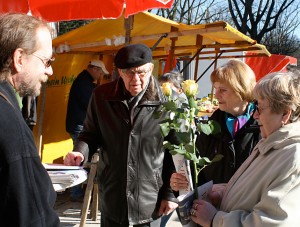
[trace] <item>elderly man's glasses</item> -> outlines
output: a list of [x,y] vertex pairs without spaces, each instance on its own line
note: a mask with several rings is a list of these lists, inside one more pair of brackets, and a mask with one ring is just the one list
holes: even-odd
[[139,77],[142,78],[146,76],[150,71],[151,70],[140,70],[126,69],[122,69],[122,71],[126,76],[131,78],[132,77],[137,74],[138,74]]
[[46,68],[50,67],[52,63],[53,63],[55,59],[54,57],[48,58],[43,57],[38,55],[34,53],[30,54],[41,60],[45,66],[45,68]]

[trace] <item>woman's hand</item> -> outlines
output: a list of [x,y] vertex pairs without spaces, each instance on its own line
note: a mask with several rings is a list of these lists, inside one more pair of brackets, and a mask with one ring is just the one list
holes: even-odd
[[223,196],[227,184],[214,184],[212,190],[208,195],[208,198],[212,204],[216,207],[220,207],[220,206]]
[[195,200],[191,209],[190,208],[191,219],[196,223],[204,227],[210,227],[214,217],[217,212],[217,210],[213,205],[206,201],[202,200]]
[[187,180],[185,176],[186,175],[184,175],[180,173],[173,173],[170,180],[170,185],[173,191],[176,191],[188,189],[188,185],[189,185]]

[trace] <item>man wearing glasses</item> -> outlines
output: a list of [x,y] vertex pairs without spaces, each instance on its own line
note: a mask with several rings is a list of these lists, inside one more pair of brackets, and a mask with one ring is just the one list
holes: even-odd
[[[109,74],[103,62],[99,60],[91,60],[86,69],[81,72],[76,78],[72,84],[69,95],[69,97],[66,118],[66,130],[70,135],[73,141],[74,145],[79,134],[83,127],[83,123],[85,118],[90,98],[92,94],[93,90],[96,86],[95,81],[99,80],[103,76]],[[70,200],[74,202],[82,202],[84,193],[81,188],[81,184],[70,188]],[[96,151],[97,147],[93,147],[90,151],[89,155],[92,156],[95,151]]]
[[51,65],[54,59],[52,57],[52,49],[51,28],[48,27],[47,23],[36,18],[23,14],[2,14],[0,18],[0,117],[0,215],[1,223],[6,223],[7,226],[18,227],[28,226],[33,227],[44,227],[48,226],[55,227],[59,227],[59,219],[53,208],[56,198],[56,194],[53,188],[51,181],[47,172],[43,166],[36,148],[33,136],[30,129],[23,118],[21,111],[21,97],[28,96],[36,96],[40,94],[41,84],[47,81],[48,77],[52,75],[53,71]]
[[114,61],[120,75],[119,79],[113,82],[96,88],[92,94],[83,129],[79,136],[73,152],[69,153],[64,160],[66,165],[78,165],[87,160],[90,146],[98,145],[102,148],[99,157],[98,177],[99,187],[99,202],[101,214],[101,227],[151,226],[160,226],[160,216],[168,214],[176,207],[175,198],[169,186],[170,172],[172,163],[172,159],[169,153],[165,153],[162,145],[163,139],[160,132],[159,120],[154,117],[155,112],[160,108],[165,99],[160,89],[160,85],[152,75],[153,68],[151,51],[147,46],[140,44],[133,44],[121,48],[116,55]]

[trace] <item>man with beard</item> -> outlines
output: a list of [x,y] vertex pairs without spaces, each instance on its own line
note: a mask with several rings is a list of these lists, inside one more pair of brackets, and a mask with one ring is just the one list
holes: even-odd
[[0,111],[0,211],[0,218],[1,222],[13,227],[22,227],[26,226],[35,227],[55,227],[59,226],[59,219],[53,208],[56,197],[52,184],[47,172],[42,164],[36,148],[31,130],[26,124],[21,112],[21,97],[29,95],[35,96],[40,95],[41,83],[46,82],[47,78],[53,74],[51,63],[53,62],[52,53],[52,41],[50,32],[51,30],[47,23],[36,18],[23,14],[13,14],[4,14],[0,16]]
[[119,79],[95,88],[91,97],[83,128],[74,147],[74,152],[70,152],[65,159],[65,165],[79,165],[88,159],[89,149],[96,145],[101,147],[98,170],[99,194],[101,217],[101,227],[127,227],[131,225],[135,227],[160,227],[160,215],[166,215],[173,211],[178,205],[173,202],[175,198],[169,184],[171,173],[172,158],[169,153],[165,153],[162,143],[164,139],[161,134],[159,125],[160,119],[156,119],[154,115],[166,99],[161,92],[159,83],[152,74],[153,67],[151,50],[147,46],[140,44],[133,44],[121,48],[116,55],[114,61],[120,75]]

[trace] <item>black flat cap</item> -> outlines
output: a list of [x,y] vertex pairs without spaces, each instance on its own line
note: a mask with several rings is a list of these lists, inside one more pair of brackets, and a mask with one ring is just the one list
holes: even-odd
[[124,69],[141,66],[147,63],[152,62],[152,54],[151,49],[147,46],[143,44],[130,44],[120,49],[117,53],[114,60],[115,66],[120,69]]

